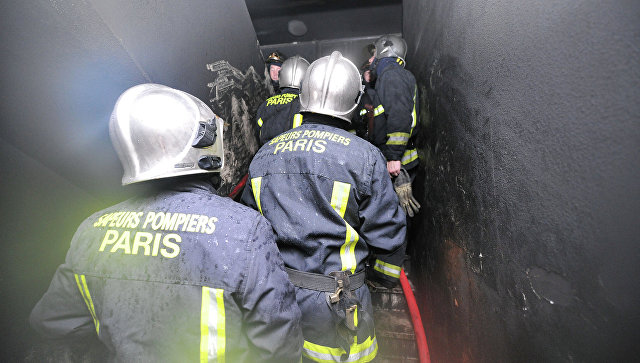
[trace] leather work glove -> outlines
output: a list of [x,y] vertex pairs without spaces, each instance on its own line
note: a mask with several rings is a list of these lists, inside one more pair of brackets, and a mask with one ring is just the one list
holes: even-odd
[[393,180],[394,187],[399,199],[399,203],[409,217],[413,217],[419,210],[421,206],[418,202],[413,196],[412,191],[411,180],[407,171],[403,167],[398,176]]

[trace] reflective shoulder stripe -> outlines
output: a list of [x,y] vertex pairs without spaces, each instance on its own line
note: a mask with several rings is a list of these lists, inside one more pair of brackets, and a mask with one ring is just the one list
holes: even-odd
[[359,116],[364,116],[367,112],[367,110],[366,109],[362,109],[359,114],[361,115]]
[[384,274],[391,277],[398,278],[400,277],[401,267],[393,265],[389,263],[386,263],[378,259],[376,259],[374,266],[375,270]]
[[96,314],[95,309],[86,281],[85,275],[74,274],[75,279],[80,292],[83,299],[88,308],[94,322],[96,328],[96,332],[99,336],[100,324]]
[[401,159],[401,164],[406,165],[415,160],[418,159],[418,154],[416,149],[409,149],[411,150],[406,150]]
[[351,129],[347,131],[350,133],[356,135],[356,130],[355,129]]
[[262,214],[260,198],[260,192],[262,177],[258,177],[256,178],[252,178],[251,180],[251,184],[255,201],[260,212]]
[[386,144],[389,145],[405,145],[408,143],[410,135],[409,133],[401,132],[393,132],[395,133],[391,133],[387,134],[388,138]]
[[[349,270],[353,273],[355,273],[356,264],[355,253],[355,247],[359,239],[359,234],[345,221],[346,231],[345,242],[340,249],[340,256],[343,271]],[[344,220],[346,209],[351,188],[350,184],[337,181],[334,181],[331,200],[331,206],[339,215]]]
[[312,343],[305,340],[303,347],[303,355],[313,361],[324,363],[340,362],[357,363],[364,363],[372,361],[376,357],[378,349],[377,340],[375,336],[369,338],[359,345],[356,340],[350,347],[350,355],[344,360],[340,359],[342,355],[346,354],[345,350],[341,348],[336,348],[328,347]]
[[[200,363],[212,361],[223,363],[225,362],[226,339],[225,334],[225,315],[223,290],[202,286],[201,318]],[[210,296],[212,291],[214,296]]]
[[294,115],[293,122],[293,128],[299,127],[302,124],[303,118],[302,114],[298,113]]
[[257,122],[260,128],[261,127],[263,126],[263,121],[260,117],[257,121]]

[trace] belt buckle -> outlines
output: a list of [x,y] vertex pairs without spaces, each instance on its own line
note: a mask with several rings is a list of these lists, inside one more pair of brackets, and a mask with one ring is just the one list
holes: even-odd
[[329,275],[335,278],[336,284],[336,290],[332,293],[329,294],[330,302],[336,304],[340,299],[340,294],[345,290],[349,291],[350,287],[350,272],[346,271],[332,271]]

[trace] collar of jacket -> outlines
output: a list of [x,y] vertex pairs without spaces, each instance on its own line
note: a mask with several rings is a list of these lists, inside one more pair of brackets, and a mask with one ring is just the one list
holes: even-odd
[[379,78],[382,74],[388,67],[393,65],[400,66],[397,62],[397,57],[387,57],[379,60],[376,67],[376,72]]
[[130,185],[128,189],[139,196],[148,196],[167,191],[189,192],[208,193],[218,194],[218,193],[213,183],[216,178],[219,180],[219,175],[216,173],[207,173],[203,174],[199,174],[173,177],[147,181]]
[[340,119],[326,115],[306,112],[303,112],[303,124],[320,124],[334,127],[339,128],[345,130],[348,128],[349,123],[341,119]]
[[299,96],[300,90],[295,88],[286,87],[281,89],[281,94],[287,94],[285,93],[294,94],[298,94]]
[[179,180],[169,189],[182,192],[195,192],[217,194],[217,190],[213,185],[211,179],[214,175],[212,172],[207,174],[202,174],[195,176],[194,174],[193,178],[186,178],[182,180]]

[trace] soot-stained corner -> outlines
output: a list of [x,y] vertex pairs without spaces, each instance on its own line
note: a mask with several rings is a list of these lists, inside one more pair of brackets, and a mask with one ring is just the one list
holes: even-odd
[[266,73],[261,77],[251,65],[246,71],[241,71],[223,59],[206,65],[207,69],[213,73],[213,80],[206,85],[210,88],[208,101],[214,112],[224,119],[224,134],[225,166],[221,172],[222,184],[219,191],[220,195],[228,195],[248,171],[248,167],[252,158],[259,148],[257,139],[255,138],[257,125],[254,119],[258,106],[273,93],[273,89],[266,77]]

